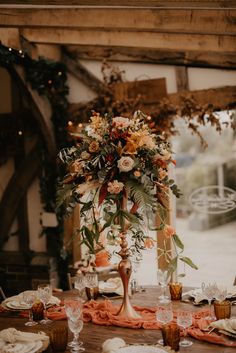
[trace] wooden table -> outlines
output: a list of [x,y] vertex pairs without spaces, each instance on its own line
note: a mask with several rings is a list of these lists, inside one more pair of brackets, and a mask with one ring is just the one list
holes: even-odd
[[[80,336],[81,340],[84,342],[85,352],[88,353],[92,353],[101,352],[101,348],[102,344],[106,339],[114,337],[120,337],[124,339],[126,343],[130,344],[137,343],[155,344],[161,336],[161,330],[132,329],[109,326],[101,326],[90,323],[86,323]],[[49,325],[38,325],[31,328],[24,326],[26,319],[17,317],[15,313],[10,312],[0,314],[0,330],[10,327],[14,327],[19,330],[36,332],[41,331],[49,332],[54,327],[67,324],[66,320],[56,321]],[[197,353],[231,353],[235,352],[235,348],[226,347],[196,340],[192,338],[193,344],[190,348],[184,348],[180,347],[180,352]],[[133,305],[156,306],[158,294],[158,289],[154,287],[145,287],[145,291],[140,293],[133,294],[131,301]],[[203,307],[196,307],[189,303],[177,302],[173,302],[174,310],[179,308],[186,309],[193,311],[201,310]],[[64,298],[75,293],[71,291],[64,292],[57,296]],[[233,315],[236,315],[236,306],[232,306]],[[119,300],[114,300],[114,303],[119,303]],[[66,352],[70,352],[68,349]]]

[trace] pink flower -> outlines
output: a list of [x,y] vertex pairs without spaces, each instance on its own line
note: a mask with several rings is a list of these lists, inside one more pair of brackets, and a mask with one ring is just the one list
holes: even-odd
[[127,128],[130,124],[130,120],[128,118],[120,117],[114,117],[112,120],[112,121],[114,124],[116,128],[121,129]]
[[107,189],[109,193],[114,194],[118,194],[123,190],[124,184],[122,182],[118,182],[118,180],[114,180],[113,182],[109,182],[108,184],[108,188]]
[[166,237],[171,237],[176,234],[175,228],[169,225],[165,225],[163,232]]

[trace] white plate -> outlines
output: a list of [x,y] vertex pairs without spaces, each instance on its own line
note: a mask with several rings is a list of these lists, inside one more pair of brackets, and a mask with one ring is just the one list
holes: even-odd
[[159,347],[155,346],[139,345],[132,345],[130,346],[123,347],[117,350],[116,349],[117,353],[166,353],[167,351],[166,349]]
[[[25,304],[22,300],[22,292],[21,294],[14,296],[8,298],[3,301],[2,304],[5,308],[13,310],[25,310],[29,308],[26,303]],[[49,303],[47,306],[48,307],[55,305],[60,305],[60,299],[54,296],[51,296]]]
[[29,307],[27,304],[16,301],[10,301],[6,302],[6,304],[7,308],[11,309],[20,310],[18,309],[22,310],[26,310],[30,308]]

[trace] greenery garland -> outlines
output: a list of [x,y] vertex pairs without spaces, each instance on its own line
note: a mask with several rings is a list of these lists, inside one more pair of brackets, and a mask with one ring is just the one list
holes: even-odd
[[[39,95],[47,97],[52,107],[52,119],[57,150],[69,145],[67,137],[67,127],[69,119],[68,109],[69,105],[67,95],[69,90],[66,84],[67,78],[67,73],[66,66],[62,63],[44,59],[34,60],[26,53],[20,50],[5,46],[0,43],[0,66],[10,69],[16,64],[22,66],[24,69],[26,81],[30,83],[32,89],[36,90]],[[58,170],[52,165],[52,161],[49,160],[47,151],[44,144],[41,149],[42,171],[40,181],[40,185],[41,199],[45,212],[55,212],[56,187],[57,187]],[[65,274],[67,266],[66,259],[62,257],[63,243],[63,214],[57,214],[58,222],[58,226],[54,228],[44,227],[42,233],[47,236],[50,255],[56,257],[58,261],[58,270],[61,280],[60,286],[63,288],[67,287],[65,282],[66,276]]]

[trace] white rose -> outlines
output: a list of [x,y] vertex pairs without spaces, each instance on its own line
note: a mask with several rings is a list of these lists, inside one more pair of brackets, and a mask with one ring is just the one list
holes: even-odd
[[126,156],[128,157],[122,157],[118,160],[117,164],[120,171],[121,172],[127,172],[133,169],[134,164],[134,160],[130,157]]

